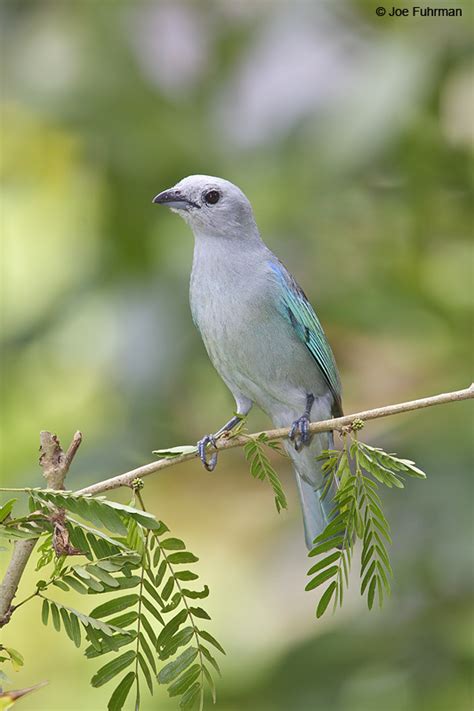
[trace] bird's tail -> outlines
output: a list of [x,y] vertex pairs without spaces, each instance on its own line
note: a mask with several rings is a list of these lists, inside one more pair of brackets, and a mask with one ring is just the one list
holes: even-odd
[[306,544],[308,549],[312,549],[314,539],[323,532],[330,521],[335,515],[333,498],[336,492],[336,484],[333,482],[323,499],[324,481],[322,471],[322,462],[317,459],[323,450],[333,448],[333,433],[322,433],[313,436],[310,445],[297,452],[291,442],[284,444],[294,467],[301,505],[303,517]]

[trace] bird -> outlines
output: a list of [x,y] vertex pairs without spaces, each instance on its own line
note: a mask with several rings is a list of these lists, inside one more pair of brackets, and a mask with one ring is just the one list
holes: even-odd
[[311,435],[308,423],[342,415],[341,384],[334,356],[319,320],[301,287],[284,265],[265,244],[258,229],[250,201],[237,186],[225,179],[204,175],[191,175],[153,197],[153,203],[166,206],[185,219],[194,234],[194,249],[189,293],[192,318],[199,331],[212,364],[235,399],[235,414],[215,433],[204,436],[197,445],[201,462],[210,472],[216,466],[217,452],[213,447],[219,437],[232,432],[248,414],[254,403],[267,414],[275,426],[292,428],[285,446],[295,472],[303,518],[306,545],[310,550],[335,515],[334,497],[338,483],[332,482],[328,492],[324,492],[321,452],[334,447],[332,431]]

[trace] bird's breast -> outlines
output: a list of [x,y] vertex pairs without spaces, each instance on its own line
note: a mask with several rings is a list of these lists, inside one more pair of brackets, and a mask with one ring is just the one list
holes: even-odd
[[200,255],[194,260],[190,286],[190,300],[193,319],[199,330],[211,360],[227,384],[255,402],[271,415],[283,402],[303,412],[307,392],[311,392],[318,396],[325,393],[327,389],[319,370],[304,343],[300,340],[289,322],[281,316],[277,308],[278,298],[266,271],[249,258],[244,263],[238,259],[218,260],[207,254],[207,260]]

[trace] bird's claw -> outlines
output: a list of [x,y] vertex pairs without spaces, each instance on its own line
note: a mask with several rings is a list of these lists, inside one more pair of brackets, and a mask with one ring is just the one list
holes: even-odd
[[206,450],[208,445],[211,444],[215,449],[216,445],[216,438],[212,435],[207,435],[197,442],[197,446],[200,459],[203,465],[207,471],[212,471],[215,469],[217,462],[217,451],[214,451],[209,459],[207,458],[207,454]]
[[311,436],[309,430],[309,425],[310,421],[308,415],[303,415],[303,416],[294,421],[288,438],[293,442],[296,451],[300,451],[302,447],[309,444]]

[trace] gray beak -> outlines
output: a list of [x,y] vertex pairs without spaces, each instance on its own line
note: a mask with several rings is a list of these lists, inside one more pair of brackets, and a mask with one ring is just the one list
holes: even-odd
[[153,198],[152,202],[156,204],[161,204],[173,209],[189,209],[189,207],[194,207],[198,208],[201,206],[186,198],[179,190],[172,188],[173,189],[166,190],[160,193]]

